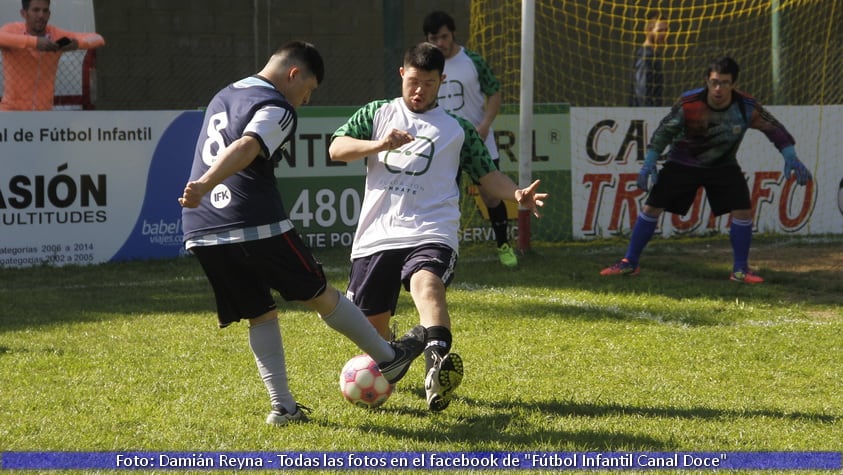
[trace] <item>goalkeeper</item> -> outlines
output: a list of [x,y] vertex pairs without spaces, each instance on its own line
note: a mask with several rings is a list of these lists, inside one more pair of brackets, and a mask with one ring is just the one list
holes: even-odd
[[[635,223],[625,257],[617,263],[602,270],[601,275],[636,275],[640,272],[639,257],[653,235],[663,211],[683,215],[688,212],[699,188],[704,187],[713,215],[731,214],[730,240],[733,250],[733,269],[730,280],[753,284],[764,282],[762,278],[753,272],[748,263],[753,224],[749,188],[736,158],[736,153],[747,130],[751,127],[764,133],[784,157],[784,175],[787,180],[793,175],[800,186],[812,180],[810,172],[796,156],[793,136],[752,97],[736,89],[739,65],[731,57],[720,57],[711,62],[706,73],[705,87],[684,92],[653,133],[637,183],[638,187],[650,191],[645,204]],[[669,145],[667,159],[660,171],[656,167],[657,159]]]

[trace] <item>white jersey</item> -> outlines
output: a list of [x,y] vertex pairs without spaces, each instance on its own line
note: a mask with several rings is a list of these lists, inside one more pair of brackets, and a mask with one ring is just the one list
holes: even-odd
[[390,101],[375,101],[358,110],[334,135],[369,140],[381,140],[393,129],[405,130],[415,139],[399,149],[386,151],[367,157],[367,172],[363,202],[351,254],[353,259],[392,249],[402,249],[430,243],[444,244],[458,252],[458,235],[460,219],[458,176],[463,170],[476,180],[495,169],[485,147],[471,124],[449,114],[440,107],[418,114],[409,110],[401,97]]
[[[500,89],[500,85],[491,70],[480,55],[461,46],[459,52],[451,58],[446,59],[444,71],[445,79],[440,86],[439,93],[437,98],[439,105],[449,112],[469,120],[476,128],[484,118],[486,98],[494,94]],[[485,141],[486,145],[493,159],[497,160],[499,156],[494,137],[494,132],[491,127]]]

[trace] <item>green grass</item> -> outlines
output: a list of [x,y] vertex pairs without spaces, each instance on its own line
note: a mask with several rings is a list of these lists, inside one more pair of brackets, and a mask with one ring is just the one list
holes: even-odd
[[[597,272],[623,255],[625,240],[535,245],[516,269],[505,269],[495,261],[490,244],[465,247],[449,295],[455,343],[466,364],[466,378],[449,410],[430,414],[423,401],[422,364],[418,361],[385,406],[372,412],[355,408],[342,400],[337,383],[339,368],[359,350],[301,307],[279,301],[291,386],[299,402],[314,409],[311,423],[280,428],[266,426],[267,398],[248,346],[245,323],[217,330],[212,293],[197,263],[192,258],[79,267],[0,269],[0,451],[347,451],[843,451],[841,375],[843,371],[843,237],[808,238],[756,236],[751,260],[768,282],[753,287],[728,281],[731,257],[726,237],[656,240],[646,249],[640,277],[600,277]],[[318,251],[333,284],[344,289],[347,276],[347,249]],[[396,320],[404,330],[418,320],[408,294],[403,293]]]

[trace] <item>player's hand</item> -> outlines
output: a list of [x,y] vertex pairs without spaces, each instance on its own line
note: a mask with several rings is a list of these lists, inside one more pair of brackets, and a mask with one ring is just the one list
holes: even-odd
[[538,193],[536,189],[540,183],[540,180],[536,180],[525,189],[519,189],[515,191],[515,198],[519,205],[532,211],[532,213],[536,218],[540,218],[540,215],[538,211],[538,207],[542,207],[544,204],[544,199],[546,199],[548,195],[547,193]]
[[380,150],[385,151],[397,149],[415,139],[412,135],[405,131],[397,129],[392,129],[388,135],[381,140],[381,145]]
[[60,47],[59,49],[64,52],[69,51],[74,51],[79,49],[79,44],[77,40],[75,39],[71,39],[71,41],[65,45]]
[[638,175],[637,184],[638,188],[647,191],[649,191],[651,185],[655,185],[658,179],[658,175],[657,168],[655,164],[647,164],[646,161]]
[[810,171],[805,166],[797,157],[785,158],[784,175],[786,180],[790,178],[792,174],[796,176],[796,181],[798,185],[806,185],[812,178]]
[[188,182],[185,186],[182,197],[178,198],[178,201],[181,206],[187,208],[194,208],[198,207],[201,201],[202,197],[206,194],[206,190],[204,188],[199,182],[194,181],[192,182]]
[[51,41],[47,38],[43,36],[37,38],[36,50],[41,51],[56,51],[61,47],[57,44]]

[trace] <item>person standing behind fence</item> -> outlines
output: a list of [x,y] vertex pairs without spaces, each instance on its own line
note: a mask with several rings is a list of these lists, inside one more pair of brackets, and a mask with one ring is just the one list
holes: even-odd
[[104,38],[96,33],[81,33],[65,30],[48,24],[50,17],[50,0],[22,0],[21,15],[24,21],[5,24],[0,29],[0,51],[2,51],[4,86],[0,103],[0,111],[25,111],[52,110],[57,69],[60,57],[64,52],[82,49],[96,49],[106,44]]
[[[497,169],[499,169],[499,155],[492,128],[492,124],[499,112],[502,100],[499,81],[483,58],[478,53],[468,50],[456,42],[455,33],[455,20],[448,14],[441,11],[433,11],[424,18],[422,27],[427,41],[435,45],[445,55],[445,79],[440,88],[437,100],[440,106],[451,113],[469,120],[474,126],[483,140]],[[494,197],[492,193],[478,185],[478,191],[489,213],[489,219],[496,239],[499,259],[502,264],[508,267],[517,266],[518,260],[513,248],[509,245],[507,208],[503,201]]]
[[648,106],[662,106],[664,87],[663,62],[660,55],[666,39],[669,28],[667,23],[659,12],[652,12],[647,17],[645,28],[646,35],[644,43],[637,49],[633,69],[632,91],[629,105],[635,107]]

